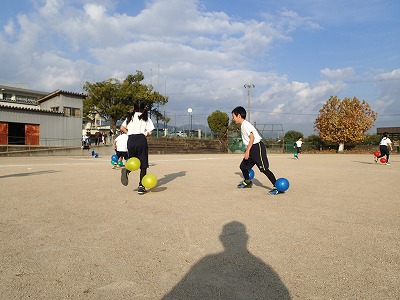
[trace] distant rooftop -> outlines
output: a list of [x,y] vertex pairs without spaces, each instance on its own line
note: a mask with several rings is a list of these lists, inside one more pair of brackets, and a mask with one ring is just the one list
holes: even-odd
[[4,84],[0,83],[0,90],[3,92],[8,92],[6,91],[13,92],[17,92],[25,94],[29,94],[34,95],[38,97],[42,97],[48,94],[49,94],[49,92],[33,90],[30,90],[28,84],[20,83],[21,84],[13,83],[15,84],[10,83]]

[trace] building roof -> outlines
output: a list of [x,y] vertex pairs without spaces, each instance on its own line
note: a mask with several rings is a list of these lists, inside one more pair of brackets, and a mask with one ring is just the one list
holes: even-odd
[[384,127],[380,128],[377,128],[377,134],[382,134],[386,132],[390,134],[400,134],[400,127]]
[[62,112],[57,112],[49,110],[45,110],[39,109],[41,108],[37,106],[29,107],[24,107],[5,105],[0,103],[0,108],[2,109],[15,110],[30,111],[44,113],[54,114],[58,115],[62,115],[64,113]]
[[15,86],[6,85],[0,84],[0,90],[3,92],[8,93],[6,92],[18,93],[26,95],[29,95],[39,97],[37,98],[42,97],[48,94],[48,92],[32,90],[19,87]]
[[38,103],[44,102],[50,99],[60,95],[66,95],[77,96],[83,98],[83,99],[87,97],[87,95],[83,93],[79,93],[71,92],[61,90],[57,90],[53,92],[42,97],[38,99],[37,100]]

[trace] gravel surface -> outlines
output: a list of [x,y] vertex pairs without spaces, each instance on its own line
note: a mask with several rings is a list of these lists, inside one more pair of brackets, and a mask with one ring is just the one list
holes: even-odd
[[270,167],[277,177],[286,177],[290,182],[290,189],[284,194],[273,196],[266,195],[272,184],[256,169],[252,189],[236,189],[241,179],[239,167],[242,154],[211,154],[207,155],[150,155],[150,172],[158,178],[157,186],[144,195],[137,195],[138,171],[130,173],[127,187],[120,184],[120,171],[111,169],[110,157],[40,157],[0,158],[0,299],[393,299],[400,299],[400,156],[393,155],[390,167],[373,161],[373,155],[348,154],[303,154],[298,161],[288,154],[269,154]]

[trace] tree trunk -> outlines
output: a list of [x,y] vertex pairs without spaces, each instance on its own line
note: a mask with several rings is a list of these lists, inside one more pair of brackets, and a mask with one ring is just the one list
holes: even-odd
[[343,153],[344,151],[344,144],[342,141],[340,144],[339,142],[338,153]]
[[116,120],[114,118],[110,118],[110,129],[112,130],[113,134],[113,139],[115,138],[116,134]]

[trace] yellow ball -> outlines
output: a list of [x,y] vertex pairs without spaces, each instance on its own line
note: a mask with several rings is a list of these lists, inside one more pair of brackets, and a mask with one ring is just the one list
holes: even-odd
[[142,179],[142,185],[146,188],[150,189],[156,186],[157,184],[157,179],[155,175],[151,174],[146,174]]
[[127,161],[125,166],[128,171],[134,171],[139,169],[141,164],[139,159],[135,157],[132,157]]

